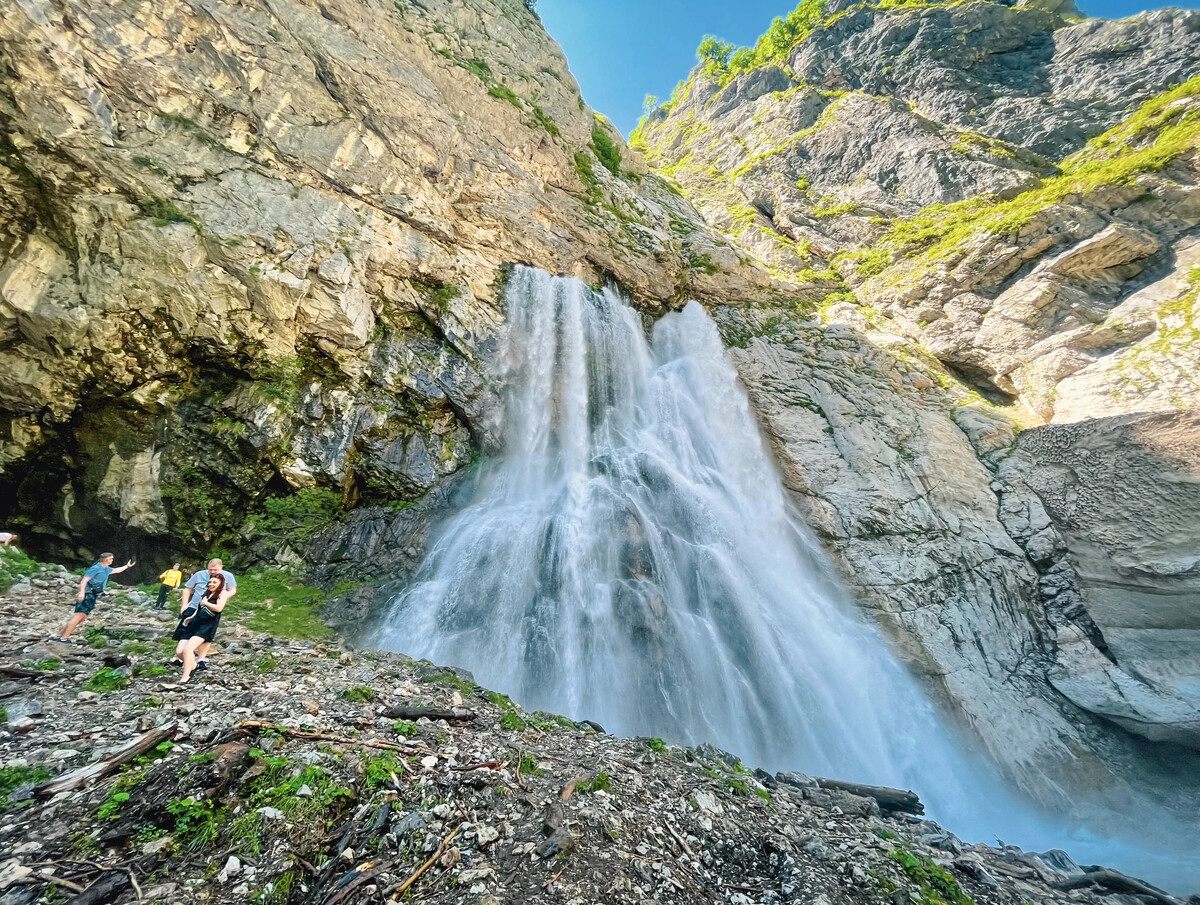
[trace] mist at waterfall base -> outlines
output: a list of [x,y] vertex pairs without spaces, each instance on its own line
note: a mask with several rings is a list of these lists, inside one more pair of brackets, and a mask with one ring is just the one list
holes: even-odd
[[618,735],[656,736],[684,744],[715,743],[750,764],[917,790],[932,817],[968,841],[1004,840],[1031,850],[1065,846],[1077,860],[1106,863],[1166,884],[1200,887],[1200,866],[1184,868],[1174,855],[1159,857],[1120,842],[1089,838],[1039,814],[1006,791],[990,767],[960,745],[877,631],[857,617],[808,529],[797,521],[711,318],[694,302],[658,321],[648,344],[639,315],[612,290],[597,292],[578,281],[518,266],[505,292],[508,326],[500,363],[506,392],[502,456],[481,465],[472,502],[442,527],[410,586],[396,599],[376,641],[380,647],[470,669],[483,685],[506,692],[524,706],[596,721]]

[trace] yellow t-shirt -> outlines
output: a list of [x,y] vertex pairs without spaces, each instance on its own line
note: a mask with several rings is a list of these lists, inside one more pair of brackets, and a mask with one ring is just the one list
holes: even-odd
[[172,588],[178,588],[182,580],[182,574],[180,570],[173,569],[169,569],[160,575],[160,580],[162,584]]

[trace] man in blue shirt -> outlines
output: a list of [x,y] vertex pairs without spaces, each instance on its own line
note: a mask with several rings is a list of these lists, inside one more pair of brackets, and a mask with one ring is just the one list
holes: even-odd
[[[210,579],[219,575],[224,579],[224,590],[221,597],[227,601],[236,593],[236,579],[232,573],[224,569],[222,560],[215,558],[210,560],[206,569],[195,572],[184,585],[181,612],[187,609],[193,596],[203,594]],[[207,669],[207,659],[212,642],[206,642],[197,647],[197,670]]]
[[94,609],[97,599],[103,592],[111,575],[121,573],[134,565],[136,561],[130,560],[122,567],[112,568],[111,564],[114,558],[113,553],[103,553],[93,565],[86,570],[79,584],[74,613],[56,640],[67,641],[72,633],[83,623]]

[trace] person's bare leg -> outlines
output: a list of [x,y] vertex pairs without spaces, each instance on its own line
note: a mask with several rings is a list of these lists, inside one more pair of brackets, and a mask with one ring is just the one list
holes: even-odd
[[205,659],[208,657],[212,644],[211,642],[203,642],[197,650],[197,660]]
[[198,636],[194,636],[188,640],[184,648],[183,655],[183,670],[181,678],[181,683],[187,683],[196,665],[196,657],[195,653],[197,649],[204,640]]
[[74,613],[66,625],[62,630],[59,637],[64,638],[69,638],[74,631],[87,619],[87,614],[83,613]]
[[182,661],[183,657],[183,653],[185,648],[187,644],[187,640],[182,640],[178,642],[175,652],[175,657]]

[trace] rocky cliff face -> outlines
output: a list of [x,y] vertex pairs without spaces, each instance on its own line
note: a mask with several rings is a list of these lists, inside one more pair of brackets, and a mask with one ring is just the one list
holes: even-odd
[[560,51],[521,0],[471,3],[175,3],[151,9],[140,3],[72,4],[14,1],[3,5],[0,98],[4,137],[0,171],[0,464],[6,522],[17,520],[43,549],[183,542],[197,551],[236,543],[244,518],[273,498],[312,528],[331,503],[409,507],[488,446],[494,400],[481,369],[502,319],[497,300],[507,264],[522,262],[631,286],[650,307],[725,285],[768,282],[625,148],[619,134],[585,107]]
[[804,3],[750,52],[706,44],[700,66],[632,137],[654,169],[675,180],[697,207],[778,275],[800,285],[793,304],[721,305],[715,313],[798,503],[829,544],[846,580],[916,667],[932,677],[1016,780],[1042,797],[1107,786],[1115,803],[1134,786],[1166,788],[1195,765],[1194,624],[1196,569],[1187,552],[1200,542],[1197,449],[1196,315],[1200,121],[1200,14],[1169,9],[1117,22],[1072,20],[1063,7],[982,2],[966,4]]

